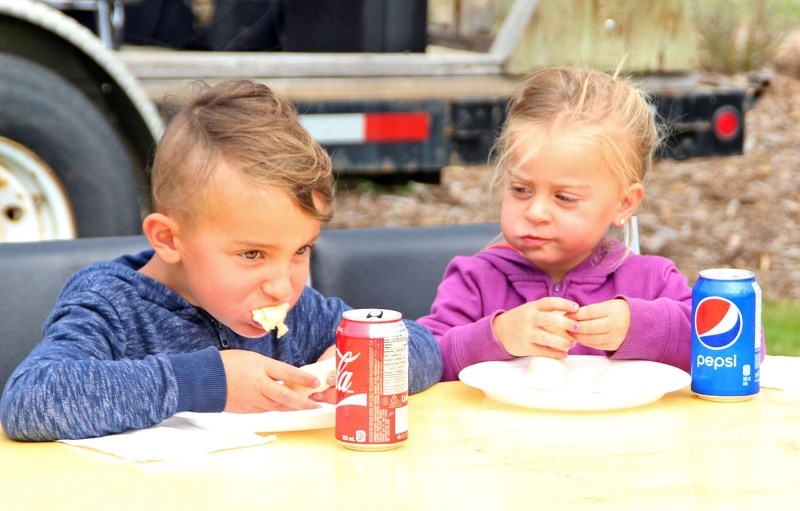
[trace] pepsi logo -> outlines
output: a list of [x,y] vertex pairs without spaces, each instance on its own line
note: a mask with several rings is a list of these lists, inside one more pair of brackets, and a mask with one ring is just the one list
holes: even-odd
[[723,349],[735,343],[742,331],[742,314],[738,307],[729,300],[719,297],[708,297],[700,301],[697,306],[694,319],[695,332],[700,342],[709,349]]

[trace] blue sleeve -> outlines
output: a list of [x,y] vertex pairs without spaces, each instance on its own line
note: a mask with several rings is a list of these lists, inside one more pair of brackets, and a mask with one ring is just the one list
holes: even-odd
[[227,381],[219,351],[214,346],[191,353],[182,353],[169,356],[177,384],[177,394],[178,398],[176,412],[186,411],[203,412],[220,412],[224,410],[227,398]]
[[[351,309],[340,298],[325,298],[315,290],[308,288],[288,319],[293,321],[289,332],[294,328],[297,332],[301,332],[300,338],[305,337],[309,351],[302,363],[313,362],[328,347],[335,343],[335,333],[344,311]],[[425,327],[415,321],[403,320],[409,332],[409,393],[421,392],[440,380],[442,373],[442,358],[438,343],[432,333]],[[298,365],[296,361],[283,360]]]
[[438,342],[431,332],[425,327],[415,321],[403,320],[409,332],[409,393],[414,394],[422,391],[440,381],[443,369],[442,356]]
[[[13,439],[38,441],[92,437],[152,426],[175,414],[179,402],[179,387],[169,357],[164,354],[147,355],[139,359],[126,358],[119,350],[126,344],[121,339],[126,333],[113,306],[95,295],[86,294],[68,304],[57,306],[45,327],[44,338],[14,372],[9,379],[0,402],[0,418],[6,435]],[[209,352],[186,355],[200,359],[210,359]]]

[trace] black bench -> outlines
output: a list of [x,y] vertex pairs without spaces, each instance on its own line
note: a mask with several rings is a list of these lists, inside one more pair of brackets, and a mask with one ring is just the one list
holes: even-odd
[[[431,227],[324,230],[312,254],[311,265],[311,284],[326,296],[338,296],[355,308],[384,308],[398,310],[407,318],[414,319],[427,313],[446,265],[454,255],[473,253],[491,242],[500,233],[497,224],[473,224]],[[42,325],[51,310],[66,279],[78,269],[96,261],[109,260],[126,253],[135,253],[149,246],[144,236],[131,236],[20,243],[0,243],[0,383],[0,390],[14,369],[40,339]]]

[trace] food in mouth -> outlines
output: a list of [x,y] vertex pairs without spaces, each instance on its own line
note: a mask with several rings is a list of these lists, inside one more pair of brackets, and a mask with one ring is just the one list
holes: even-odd
[[534,356],[531,360],[524,377],[525,384],[529,387],[539,390],[556,391],[561,391],[566,387],[568,378],[568,370],[566,364],[563,360],[541,356]]
[[277,329],[277,337],[279,338],[288,332],[288,328],[285,324],[284,321],[289,309],[289,303],[284,303],[274,306],[257,308],[252,311],[252,316],[254,320],[261,325],[264,330],[268,332]]
[[286,384],[286,386],[299,393],[307,397],[312,393],[321,392],[332,386],[327,383],[328,376],[336,371],[335,362],[335,357],[330,357],[311,364],[301,366],[300,369],[304,371],[312,374],[318,378],[320,383],[317,387],[312,388],[294,384]]

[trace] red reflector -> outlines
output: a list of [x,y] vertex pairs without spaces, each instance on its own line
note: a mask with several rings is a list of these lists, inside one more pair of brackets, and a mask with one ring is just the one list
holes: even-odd
[[430,125],[429,113],[367,113],[365,117],[365,142],[421,142],[429,139]]
[[718,139],[726,141],[735,138],[739,133],[741,129],[741,117],[738,110],[732,107],[727,106],[719,109],[715,112],[713,119],[713,126],[715,134]]

